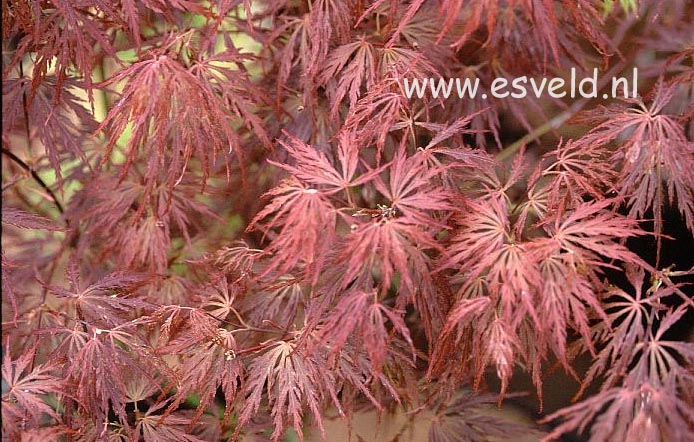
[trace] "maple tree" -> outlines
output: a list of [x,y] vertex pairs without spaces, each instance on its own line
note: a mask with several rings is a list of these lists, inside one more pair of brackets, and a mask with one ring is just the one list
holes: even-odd
[[[550,440],[571,436],[593,441],[686,441],[694,438],[694,260],[694,56],[693,1],[603,0],[266,0],[144,0],[8,0],[2,2],[3,62],[2,167],[2,440],[153,441],[284,440],[290,432],[301,441],[309,434],[330,440],[325,421],[335,413],[349,424],[357,412],[404,413],[407,418],[398,440],[407,440],[407,428],[427,422],[429,441],[475,441],[533,435]],[[600,70],[619,76],[639,66],[638,98],[480,98],[495,79]],[[402,79],[473,77],[481,79],[478,97],[405,96]],[[522,425],[483,411],[521,396],[518,378],[530,380],[537,426]],[[576,381],[573,402],[543,410],[547,380],[561,370]],[[598,96],[611,85],[600,82]]]

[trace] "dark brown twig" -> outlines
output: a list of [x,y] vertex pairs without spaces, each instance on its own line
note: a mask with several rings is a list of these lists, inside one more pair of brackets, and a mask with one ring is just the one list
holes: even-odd
[[[2,154],[6,155],[9,158],[23,169],[30,173],[32,177],[48,194],[61,215],[65,212],[61,204],[58,200],[54,193],[37,173],[32,168],[3,145],[1,148]],[[65,222],[67,223],[67,219]]]

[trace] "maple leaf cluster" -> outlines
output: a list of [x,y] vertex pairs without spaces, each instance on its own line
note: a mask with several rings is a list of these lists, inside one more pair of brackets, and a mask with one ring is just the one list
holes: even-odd
[[[521,434],[555,440],[571,434],[592,441],[687,441],[694,438],[694,297],[694,58],[691,1],[411,0],[172,0],[10,0],[2,3],[3,61],[2,166],[2,440],[147,441],[283,440],[287,434],[333,440],[324,421],[335,418],[351,423],[356,413],[406,413],[401,441],[415,425],[427,424],[430,442],[514,438]],[[639,96],[625,99],[480,98],[495,78],[601,69],[616,76],[639,65]],[[403,78],[479,77],[478,98],[405,97]],[[542,418],[533,428],[488,413],[485,408],[521,397],[523,378],[534,384],[531,399]],[[544,381],[560,372],[576,381],[573,401],[541,410],[549,393]]]

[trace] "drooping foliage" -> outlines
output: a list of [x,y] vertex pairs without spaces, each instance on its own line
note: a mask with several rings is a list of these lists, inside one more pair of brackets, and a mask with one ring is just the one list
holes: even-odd
[[[694,5],[691,1],[605,0],[227,0],[208,2],[193,0],[9,0],[2,3],[3,55],[2,168],[2,440],[155,441],[282,440],[290,430],[300,439],[334,440],[325,422],[337,418],[350,423],[358,413],[405,413],[397,440],[406,440],[412,428],[427,424],[429,441],[472,441],[544,434],[548,441],[571,433],[591,440],[687,441],[694,438],[693,254],[694,238]],[[594,69],[626,78],[634,66],[639,68],[638,98],[497,98],[490,94],[494,78],[590,75]],[[536,412],[549,395],[545,383],[560,371],[574,379],[574,403],[553,404],[535,428],[508,421],[486,408],[522,397],[520,385],[534,385],[530,394]],[[479,78],[478,97],[405,96],[403,79]],[[600,80],[597,95],[611,92],[611,83]],[[676,249],[692,247],[677,259]]]

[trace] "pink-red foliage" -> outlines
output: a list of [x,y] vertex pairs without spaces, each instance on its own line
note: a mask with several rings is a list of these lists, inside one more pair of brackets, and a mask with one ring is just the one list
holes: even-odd
[[[3,67],[2,164],[2,437],[12,441],[162,441],[283,440],[291,432],[301,440],[338,440],[327,420],[344,419],[354,441],[362,437],[352,423],[357,413],[397,413],[406,417],[393,440],[406,441],[415,427],[427,426],[430,442],[479,441],[544,433],[548,441],[571,434],[597,441],[687,442],[694,439],[694,346],[691,335],[694,228],[694,80],[691,20],[694,2],[683,0],[276,0],[11,0],[2,2]],[[625,77],[635,65],[639,70],[638,97],[596,99],[564,97],[487,98],[495,78],[590,75],[594,69]],[[406,97],[403,79],[479,78],[478,97]],[[504,420],[487,408],[509,398],[545,412],[537,429]],[[610,92],[610,84],[599,81],[597,97]],[[559,383],[575,402],[550,389]]]

